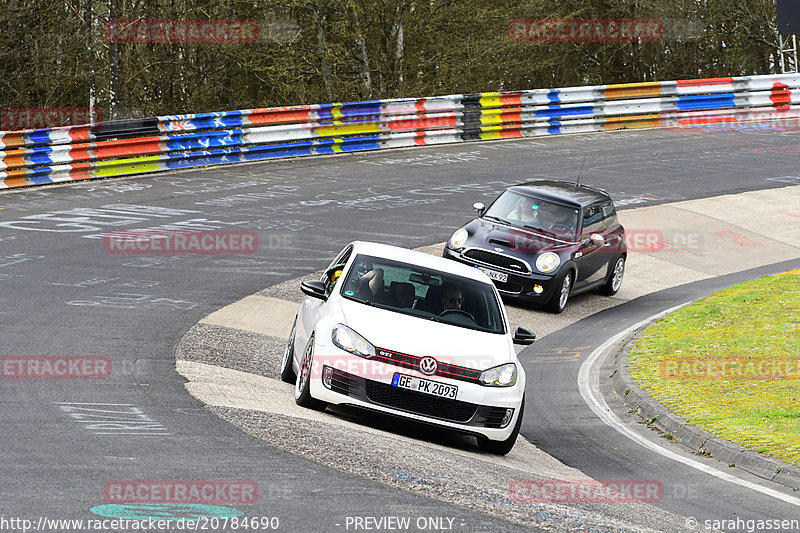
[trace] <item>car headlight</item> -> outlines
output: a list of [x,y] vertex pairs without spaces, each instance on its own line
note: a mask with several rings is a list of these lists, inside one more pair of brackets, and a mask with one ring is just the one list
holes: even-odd
[[550,273],[556,270],[560,264],[560,257],[556,254],[551,252],[547,252],[542,254],[537,258],[536,263],[536,268],[541,272],[546,273]]
[[459,228],[461,229],[456,230],[448,241],[448,245],[450,248],[457,249],[463,248],[466,243],[468,236],[468,232],[463,228]]
[[483,371],[479,379],[482,385],[500,387],[508,387],[513,386],[516,382],[518,373],[516,365],[513,363],[508,363]]
[[375,347],[363,337],[348,327],[342,324],[337,324],[332,331],[332,342],[341,349],[359,356],[367,358],[371,358],[376,356]]

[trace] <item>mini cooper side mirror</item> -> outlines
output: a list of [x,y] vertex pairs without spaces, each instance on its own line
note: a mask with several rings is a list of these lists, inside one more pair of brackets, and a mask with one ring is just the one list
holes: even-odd
[[520,345],[529,345],[533,343],[536,339],[536,335],[532,332],[522,327],[518,327],[515,332],[513,338],[513,343]]
[[473,204],[473,209],[478,212],[479,216],[482,215],[485,210],[485,205],[481,202],[477,202]]
[[311,280],[313,281],[303,281],[301,284],[301,291],[308,296],[326,301],[328,297],[325,293],[325,287],[322,281]]
[[591,234],[590,239],[594,244],[601,246],[605,244],[605,240],[603,236],[599,234],[595,233]]

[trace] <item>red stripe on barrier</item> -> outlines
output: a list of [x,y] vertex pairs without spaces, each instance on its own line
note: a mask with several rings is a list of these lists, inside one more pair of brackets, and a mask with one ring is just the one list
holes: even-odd
[[518,106],[522,105],[522,98],[521,94],[509,94],[507,95],[501,95],[500,101],[503,106],[517,105]]
[[[159,137],[155,136],[141,138],[99,142],[94,144],[91,148],[93,153],[99,158],[137,155],[141,155],[161,152],[165,148]],[[138,147],[135,151],[130,150],[132,146]],[[83,145],[89,147],[92,145]],[[81,158],[72,158],[78,160]]]
[[427,145],[425,137],[426,133],[424,132],[418,132],[417,131],[415,141],[414,139],[415,144],[420,145]]
[[784,111],[788,110],[791,103],[791,93],[788,89],[788,85],[779,82],[775,82],[770,95],[770,99],[777,110]]
[[734,77],[726,77],[724,78],[694,79],[684,80],[677,80],[678,86],[704,86],[721,85],[730,84],[734,82]]
[[92,135],[90,131],[90,126],[79,126],[81,127],[70,128],[68,132],[69,136],[73,142],[78,141],[89,141],[92,139]]
[[300,108],[288,108],[281,110],[278,108],[255,110],[246,117],[251,125],[265,125],[289,123],[300,122],[309,122],[311,119],[311,111],[309,107],[305,106]]
[[678,119],[677,123],[680,125],[697,125],[708,124],[731,123],[738,122],[736,117],[729,116],[727,117],[720,117],[700,118]]

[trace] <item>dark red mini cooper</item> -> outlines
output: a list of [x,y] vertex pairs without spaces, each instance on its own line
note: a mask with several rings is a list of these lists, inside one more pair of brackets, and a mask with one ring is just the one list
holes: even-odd
[[473,205],[480,216],[454,232],[447,243],[443,255],[448,258],[477,267],[489,276],[504,297],[544,306],[549,312],[560,313],[564,309],[570,296],[598,288],[603,295],[614,295],[622,284],[627,254],[623,228],[618,221],[612,199],[604,191],[587,186],[557,180],[538,180],[507,188],[487,209],[481,202]]

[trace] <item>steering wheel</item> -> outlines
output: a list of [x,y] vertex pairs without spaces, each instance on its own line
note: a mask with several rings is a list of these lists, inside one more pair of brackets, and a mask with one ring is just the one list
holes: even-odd
[[439,316],[444,316],[451,313],[458,313],[465,316],[471,320],[472,322],[477,323],[475,319],[469,312],[459,309],[451,308],[453,309],[445,309],[445,310],[441,312]]

